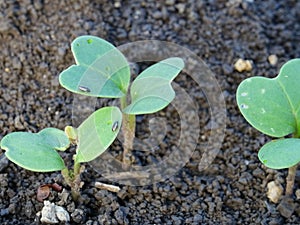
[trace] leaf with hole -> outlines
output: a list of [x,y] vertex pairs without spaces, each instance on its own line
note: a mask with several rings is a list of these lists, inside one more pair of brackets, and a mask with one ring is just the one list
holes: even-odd
[[296,138],[290,138],[286,139],[280,139],[272,141],[264,145],[260,150],[258,154],[258,156],[261,162],[268,167],[274,169],[280,169],[289,168],[295,165],[300,162],[300,139]]
[[65,167],[64,161],[60,156],[56,150],[64,151],[69,147],[70,143],[68,138],[63,131],[55,128],[45,128],[38,133],[18,132],[11,133],[7,135],[2,139],[0,144],[2,149],[6,150],[5,154],[8,159],[20,166],[24,168],[32,171],[41,172],[47,172],[61,170]]
[[105,107],[96,111],[92,114],[79,126],[77,130],[78,138],[78,144],[76,156],[75,161],[79,163],[80,162],[88,162],[94,159],[100,155],[110,146],[117,136],[121,126],[116,127],[115,124],[122,124],[122,114],[118,107]]
[[130,79],[130,68],[126,59],[122,53],[114,46],[108,42],[100,38],[92,36],[80,36],[73,41],[71,45],[71,49],[75,58],[76,64],[71,66],[60,74],[59,79],[60,84],[69,91],[80,94],[97,97],[118,98],[126,95]]
[[171,85],[172,80],[177,76],[184,67],[184,63],[181,58],[173,57],[161,61],[153,65],[142,72],[134,81],[131,86],[130,92],[131,96],[131,103],[123,111],[127,114],[132,114],[136,115],[141,114],[147,114],[156,112],[162,109],[168,105],[175,97],[175,93]]
[[294,59],[283,65],[278,76],[272,79],[261,77],[254,77],[244,80],[239,86],[237,92],[237,101],[239,109],[247,121],[258,130],[268,135],[275,137],[282,137],[292,133],[300,135],[300,93],[299,89],[300,79],[300,59]]

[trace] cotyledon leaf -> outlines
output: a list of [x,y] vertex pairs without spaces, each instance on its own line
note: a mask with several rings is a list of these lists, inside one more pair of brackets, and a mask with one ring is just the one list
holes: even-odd
[[239,85],[236,96],[239,109],[247,121],[258,130],[268,135],[275,137],[281,137],[293,133],[300,134],[300,87],[299,89],[300,81],[300,59],[294,59],[283,65],[278,76],[272,79],[261,77],[254,77],[246,79]]
[[117,136],[121,126],[122,122],[122,114],[118,107],[106,107],[99,109],[89,116],[77,129],[78,141],[77,151],[75,161],[79,163],[82,162],[88,162],[94,159],[100,155],[110,146]]
[[123,111],[124,113],[129,114],[147,114],[156,112],[162,109],[168,105],[175,97],[175,93],[171,85],[172,80],[177,76],[184,67],[184,63],[182,59],[177,57],[172,57],[161,61],[153,65],[142,72],[134,81],[131,86],[130,92],[131,94],[131,103]]
[[71,45],[71,49],[77,65],[72,65],[61,73],[59,77],[59,81],[62,86],[68,90],[75,93],[91,96],[98,97],[119,98],[126,95],[130,80],[130,68],[126,59],[122,53],[114,46],[108,42],[98,37],[86,35],[87,36],[80,36],[73,41]]
[[261,162],[268,167],[274,169],[280,169],[289,168],[299,163],[300,161],[300,139],[296,138],[290,138],[286,139],[280,139],[272,141],[264,145],[260,150],[258,154],[258,156]]
[[5,154],[8,159],[20,166],[24,168],[32,171],[41,172],[47,172],[61,170],[65,167],[64,161],[57,152],[56,150],[64,150],[69,147],[70,143],[68,138],[63,131],[55,128],[45,128],[38,133],[20,132],[14,132],[7,135],[2,139],[0,144],[2,149],[6,150]]

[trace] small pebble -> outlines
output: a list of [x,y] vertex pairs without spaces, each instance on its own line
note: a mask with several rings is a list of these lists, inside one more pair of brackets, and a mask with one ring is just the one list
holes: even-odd
[[170,6],[175,4],[175,0],[166,0],[165,3],[166,5],[170,5]]
[[225,75],[227,75],[231,74],[233,70],[232,66],[231,66],[228,64],[224,63],[222,66],[223,71]]
[[0,209],[0,215],[1,217],[9,214],[9,209],[7,208],[3,209]]
[[176,4],[175,6],[180,14],[184,13],[185,9],[185,4],[183,3],[178,3],[180,4]]
[[[0,157],[0,172],[7,167],[9,162],[8,161],[8,160],[4,154],[1,154]],[[0,176],[0,180],[2,183],[1,174]]]
[[277,208],[277,209],[282,216],[286,218],[290,218],[292,215],[295,209],[295,204],[293,199],[288,197],[284,197],[286,198],[283,198]]
[[275,65],[276,65],[278,61],[278,57],[275,55],[273,54],[269,56],[268,59],[269,63],[274,66]]
[[21,130],[25,128],[24,127],[21,121],[21,120],[20,116],[16,116],[15,120],[14,121],[15,126],[16,128]]
[[42,214],[41,221],[42,223],[55,224],[59,223],[59,222],[56,216],[55,211],[55,204],[48,201],[44,201],[44,207],[42,209]]
[[279,200],[282,195],[283,191],[283,187],[279,184],[277,184],[273,181],[272,181],[267,184],[268,189],[267,196],[273,203],[278,203]]
[[44,201],[44,206],[42,210],[42,213],[41,222],[51,224],[56,224],[60,222],[64,222],[65,223],[70,221],[70,217],[68,213],[64,208],[60,206],[56,206],[55,204],[48,201]]
[[67,222],[70,221],[70,217],[68,213],[63,207],[59,206],[55,206],[55,209],[56,215],[59,221],[63,222]]
[[84,223],[85,219],[85,212],[81,209],[75,209],[73,213],[72,212],[71,216],[74,222],[78,223],[82,223],[80,224]]
[[265,176],[264,171],[262,169],[258,168],[257,168],[252,172],[253,176],[263,179]]
[[238,72],[251,71],[252,69],[252,62],[250,60],[238,59],[234,65],[234,67]]
[[297,189],[295,193],[297,200],[299,200],[300,198],[300,189]]
[[0,32],[4,32],[9,30],[11,26],[8,20],[4,20],[4,19],[0,21]]
[[121,6],[121,2],[115,2],[114,5],[115,8],[120,8]]

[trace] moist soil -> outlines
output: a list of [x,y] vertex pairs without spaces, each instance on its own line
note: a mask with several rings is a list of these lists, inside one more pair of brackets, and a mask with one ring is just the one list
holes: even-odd
[[[117,46],[131,42],[142,40],[156,40],[173,42],[190,50],[199,56],[214,73],[226,101],[227,118],[225,136],[220,152],[206,170],[199,170],[198,166],[202,152],[199,143],[190,161],[173,176],[160,182],[144,186],[123,185],[106,180],[87,163],[82,174],[83,187],[81,191],[82,197],[75,203],[70,196],[64,200],[62,194],[52,190],[48,200],[63,207],[69,212],[71,219],[70,224],[249,224],[300,224],[300,203],[294,194],[290,205],[279,206],[267,198],[267,182],[275,181],[285,187],[286,170],[271,170],[262,165],[258,160],[257,153],[260,147],[270,139],[252,128],[243,118],[239,112],[235,99],[235,94],[238,84],[245,78],[258,75],[269,77],[275,77],[283,63],[300,55],[300,2],[295,0],[266,1],[244,0],[211,0],[199,1],[195,0],[139,1],[86,1],[14,0],[8,1],[0,0],[0,72],[0,137],[15,131],[25,131],[36,132],[47,127],[63,128],[72,123],[72,104],[75,95],[62,88],[58,82],[58,74],[75,62],[70,49],[70,44],[77,36],[89,34],[101,37]],[[41,185],[55,182],[64,187],[66,193],[71,192],[63,181],[59,172],[45,173],[36,173],[25,170],[6,160],[2,150],[0,174],[0,224],[41,224],[39,212],[44,205],[36,199],[37,188]],[[133,153],[136,165],[146,165],[156,163],[168,156],[178,137],[178,116],[174,108],[169,107],[156,115],[169,115],[167,122],[172,132],[164,140],[157,153],[135,149]],[[205,127],[209,125],[209,104],[201,90],[190,77],[181,74],[174,81],[187,89],[193,101],[199,106],[200,126]],[[142,137],[149,135],[149,121],[152,116],[144,116],[137,119],[137,136]],[[237,72],[234,68],[234,64],[239,58],[252,60],[252,71]],[[101,190],[95,187],[95,181],[102,181],[120,186],[121,191],[117,193]],[[118,159],[121,154],[121,145],[116,141],[108,151]],[[199,142],[204,141],[209,134],[205,129],[201,129]],[[273,66],[268,60],[269,55],[276,55],[279,61]],[[300,188],[299,173],[296,179],[294,191]],[[145,68],[146,64],[137,64],[137,71]],[[288,216],[289,208],[295,209]],[[61,155],[66,158],[67,153]]]

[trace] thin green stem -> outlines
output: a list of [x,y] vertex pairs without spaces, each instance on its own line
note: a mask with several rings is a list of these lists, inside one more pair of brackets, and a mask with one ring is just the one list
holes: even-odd
[[[133,146],[133,142],[135,135],[135,131],[136,119],[135,115],[132,115],[123,113],[122,131],[123,133],[124,138],[124,142],[123,149],[124,147],[123,156],[123,162],[125,167],[131,164],[131,157]],[[121,103],[121,109],[123,110],[127,105],[127,97],[125,96],[120,99]]]
[[78,176],[79,174],[80,176],[80,163],[77,163],[75,160],[74,165],[74,177]]
[[71,189],[71,194],[74,201],[77,201],[80,195],[81,181],[80,179],[81,169],[80,163],[76,163],[75,161],[73,171],[71,171],[66,167],[61,171],[62,175],[64,178],[67,184]]
[[122,96],[124,97],[120,98],[121,110],[123,111],[124,108],[127,107],[128,103],[127,105],[127,96]]
[[71,186],[70,183],[71,185],[71,180],[70,173],[67,167],[65,167],[61,172],[62,175],[66,183],[70,186]]

